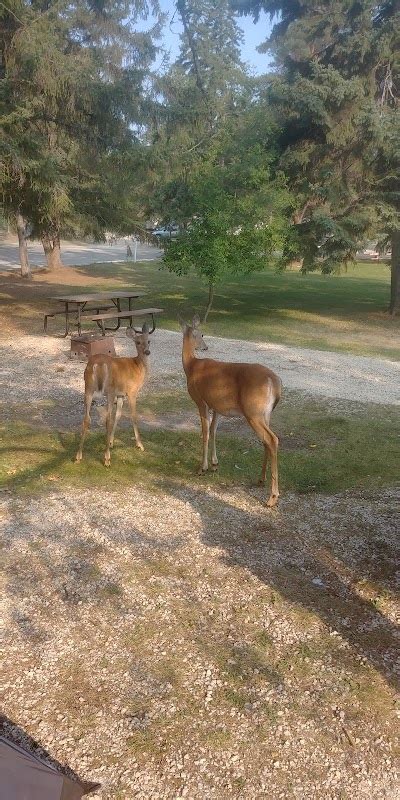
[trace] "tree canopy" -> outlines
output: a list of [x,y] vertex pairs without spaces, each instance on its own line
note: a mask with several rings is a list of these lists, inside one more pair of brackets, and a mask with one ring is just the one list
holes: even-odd
[[399,162],[400,4],[391,0],[384,2],[333,0],[327,3],[235,0],[236,8],[257,18],[262,8],[275,22],[270,35],[262,47],[274,57],[275,72],[269,76],[266,99],[283,123],[279,139],[280,163],[296,201],[291,231],[283,256],[284,265],[294,258],[301,258],[304,270],[317,269],[332,271],[354,255],[366,237],[385,231],[392,239],[392,311],[400,309],[400,267],[398,253],[400,187],[397,180]]
[[123,228],[128,214],[132,219],[132,194],[123,188],[127,169],[135,160],[137,141],[135,127],[143,120],[144,86],[155,51],[154,37],[158,32],[156,27],[146,33],[136,31],[136,23],[146,10],[141,3],[111,2],[31,2],[15,0],[9,8],[1,6],[2,28],[2,68],[0,85],[1,141],[1,182],[3,203],[7,211],[18,213],[30,221],[35,236],[40,237],[52,263],[52,255],[58,257],[60,234],[100,234],[106,227]]

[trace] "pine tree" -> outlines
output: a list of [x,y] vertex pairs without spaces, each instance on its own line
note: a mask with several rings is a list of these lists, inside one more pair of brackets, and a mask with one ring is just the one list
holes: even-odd
[[2,69],[0,87],[0,109],[3,136],[0,143],[2,196],[5,209],[21,215],[31,223],[35,237],[41,238],[50,269],[60,264],[60,234],[100,233],[116,218],[124,217],[130,204],[125,172],[125,192],[118,196],[112,190],[121,187],[120,168],[133,160],[138,145],[133,126],[141,122],[143,87],[155,50],[153,42],[154,29],[148,33],[135,32],[136,21],[143,11],[143,5],[107,0],[93,3],[82,0],[74,4],[44,0],[32,4],[24,0],[14,0],[9,8],[2,6]]
[[304,270],[320,268],[328,273],[354,254],[367,235],[386,230],[392,239],[392,277],[391,312],[398,311],[400,306],[399,220],[400,194],[397,179],[399,160],[398,146],[400,73],[400,0],[388,0],[379,4],[365,0],[356,3],[343,0],[331,0],[323,4],[312,1],[288,2],[237,0],[236,7],[255,16],[263,9],[273,18],[279,17],[264,48],[274,55],[276,72],[270,77],[267,98],[283,123],[279,144],[281,151],[281,165],[288,177],[290,186],[298,201],[294,214],[290,240],[284,254],[284,262],[297,257],[302,259]]

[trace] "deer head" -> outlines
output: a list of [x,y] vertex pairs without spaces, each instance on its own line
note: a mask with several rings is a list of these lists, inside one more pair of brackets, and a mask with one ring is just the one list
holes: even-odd
[[200,328],[201,323],[199,315],[194,315],[191,325],[188,324],[179,317],[179,321],[184,337],[188,339],[194,350],[199,351],[207,351],[208,347],[204,340],[204,336]]
[[143,325],[141,330],[135,328],[127,327],[126,331],[126,335],[134,340],[137,351],[138,357],[149,356],[150,354],[150,335],[154,329],[151,332],[148,325],[146,321]]

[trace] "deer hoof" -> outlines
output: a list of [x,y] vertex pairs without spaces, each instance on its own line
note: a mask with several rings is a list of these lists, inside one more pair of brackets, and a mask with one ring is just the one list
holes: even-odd
[[218,470],[218,466],[219,466],[217,462],[216,464],[212,464],[211,466],[211,470],[215,472],[216,471]]
[[206,474],[206,473],[208,470],[208,468],[204,469],[203,467],[200,467],[197,473],[200,476]]
[[105,467],[109,467],[111,466],[111,462],[110,458],[105,458],[104,461],[104,465]]
[[272,508],[276,506],[278,502],[278,496],[276,495],[271,495],[266,504],[266,505],[268,508]]
[[81,462],[82,458],[82,454],[80,454],[78,453],[75,458],[75,463],[78,464]]
[[144,452],[144,445],[143,447],[142,443],[136,443],[136,445],[137,449],[138,449],[142,452]]

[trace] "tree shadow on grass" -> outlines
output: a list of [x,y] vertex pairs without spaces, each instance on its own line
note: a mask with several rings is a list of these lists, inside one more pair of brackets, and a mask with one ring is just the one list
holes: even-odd
[[[306,497],[283,500],[278,511],[269,512],[254,499],[254,513],[241,509],[227,497],[213,496],[203,490],[189,488],[169,487],[172,495],[179,497],[183,495],[202,519],[202,540],[208,546],[222,551],[221,559],[227,567],[245,569],[296,607],[318,616],[333,636],[338,635],[348,642],[357,659],[368,663],[381,673],[389,685],[399,689],[399,628],[380,611],[374,599],[367,599],[360,594],[359,587],[363,580],[374,581],[379,590],[395,596],[397,553],[394,516],[391,531],[375,530],[373,525],[366,523],[368,516],[368,502],[344,496],[337,498]],[[398,499],[387,493],[380,503],[392,505],[394,515]],[[382,548],[385,553],[385,570],[376,568]]]

